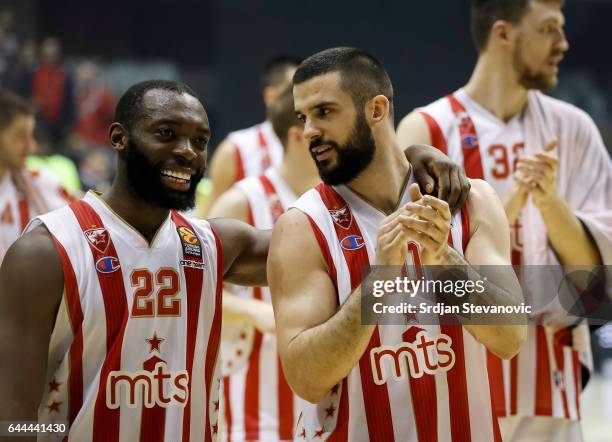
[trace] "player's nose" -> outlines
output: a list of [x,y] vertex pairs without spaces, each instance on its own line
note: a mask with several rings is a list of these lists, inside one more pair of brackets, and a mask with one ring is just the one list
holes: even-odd
[[193,160],[197,157],[197,153],[189,137],[182,137],[177,143],[175,147],[174,152],[181,157],[189,161]]
[[310,120],[307,120],[304,125],[304,131],[303,133],[306,140],[311,141],[317,138],[322,138],[323,134],[322,130],[315,124]]

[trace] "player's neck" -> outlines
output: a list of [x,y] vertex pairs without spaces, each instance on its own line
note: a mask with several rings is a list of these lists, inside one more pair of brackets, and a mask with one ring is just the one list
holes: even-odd
[[527,89],[520,85],[510,61],[506,59],[502,60],[489,54],[480,56],[470,79],[464,89],[468,95],[491,113],[501,120],[507,122],[524,109],[527,103]]
[[410,168],[408,161],[404,154],[394,142],[390,140],[386,145],[378,145],[372,162],[357,178],[347,184],[350,189],[374,207],[385,213],[389,214],[396,210],[404,192]]
[[125,178],[122,179],[118,173],[118,176],[108,192],[101,197],[111,209],[126,222],[135,229],[150,243],[161,225],[167,218],[169,210],[152,204],[145,201],[130,190]]
[[[296,196],[300,196],[304,193],[320,183],[320,178],[313,160],[307,150],[305,155],[301,152],[294,152],[298,149],[288,149],[282,163],[278,166],[277,171],[281,177],[286,183]],[[300,146],[299,149],[305,149]]]

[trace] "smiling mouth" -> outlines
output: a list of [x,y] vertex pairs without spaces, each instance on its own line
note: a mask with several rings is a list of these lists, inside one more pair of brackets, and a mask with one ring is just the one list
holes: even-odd
[[310,149],[312,155],[317,161],[321,161],[327,159],[333,149],[333,146],[327,145],[321,145]]
[[191,174],[172,170],[168,169],[161,170],[161,175],[171,181],[175,182],[179,184],[188,184],[191,180]]

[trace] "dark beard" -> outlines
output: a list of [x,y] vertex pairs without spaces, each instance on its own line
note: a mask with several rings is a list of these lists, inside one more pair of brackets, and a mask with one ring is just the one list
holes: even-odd
[[[545,92],[552,90],[556,86],[557,82],[556,75],[547,75],[540,72],[535,72],[528,67],[524,61],[521,52],[522,43],[520,39],[517,43],[513,56],[513,65],[515,70],[518,74],[518,80],[520,85],[529,90],[533,89]],[[559,54],[554,54],[550,57],[553,57]]]
[[192,209],[195,205],[195,197],[197,186],[203,175],[204,170],[201,170],[191,178],[190,188],[184,192],[178,191],[165,187],[161,181],[162,164],[152,164],[141,152],[136,143],[130,140],[126,148],[124,159],[126,163],[127,175],[128,182],[134,193],[148,203],[164,208],[174,210],[183,211]]
[[310,149],[322,145],[327,145],[332,146],[336,153],[336,161],[335,165],[327,165],[328,160],[320,162],[316,160],[316,158],[311,149],[311,153],[319,172],[319,174],[323,182],[328,185],[334,185],[345,184],[358,177],[361,172],[366,169],[373,159],[376,147],[371,130],[366,122],[365,117],[363,113],[357,115],[353,129],[349,138],[345,144],[340,147],[335,141],[328,141],[321,139],[317,139],[310,143]]

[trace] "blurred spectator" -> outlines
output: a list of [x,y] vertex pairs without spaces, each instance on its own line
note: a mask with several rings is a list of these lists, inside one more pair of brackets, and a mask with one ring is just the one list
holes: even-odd
[[33,74],[37,66],[37,51],[36,42],[32,40],[27,40],[21,47],[14,63],[8,67],[5,77],[7,88],[16,91],[19,95],[29,97],[31,94],[31,85]]
[[6,75],[10,67],[14,62],[17,56],[19,49],[18,39],[12,31],[13,15],[12,10],[6,9],[0,12],[0,87],[6,86]]
[[77,70],[76,101],[77,113],[77,121],[71,142],[74,148],[91,147],[108,147],[108,130],[114,116],[115,100],[109,89],[99,80],[97,65],[89,61],[79,63]]
[[109,150],[102,150],[96,149],[87,153],[80,163],[80,177],[83,184],[83,189],[93,189],[100,192],[106,192],[110,187],[113,176],[112,152]]
[[74,106],[74,84],[68,68],[62,59],[60,43],[56,38],[48,37],[43,40],[40,50],[40,62],[33,72],[30,95],[39,112],[39,124],[44,135],[56,149],[62,146],[63,138],[73,123],[75,111]]

